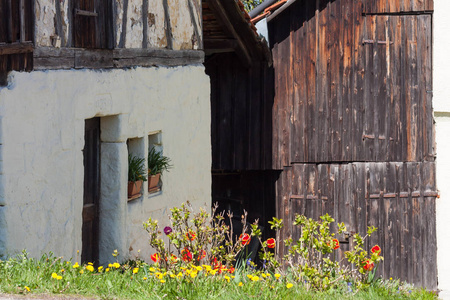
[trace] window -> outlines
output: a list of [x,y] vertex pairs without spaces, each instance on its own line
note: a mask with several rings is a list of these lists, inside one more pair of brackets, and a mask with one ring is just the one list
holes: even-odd
[[6,76],[9,71],[14,70],[22,71],[23,70],[31,71],[33,66],[32,64],[33,56],[33,23],[32,0],[0,0],[0,85],[6,85]]
[[113,36],[112,11],[112,1],[96,0],[71,0],[72,22],[72,30],[73,46],[83,48],[93,48],[112,49],[114,46]]

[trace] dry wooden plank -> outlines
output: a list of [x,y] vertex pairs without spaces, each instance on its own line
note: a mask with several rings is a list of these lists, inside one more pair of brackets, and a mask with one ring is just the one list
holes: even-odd
[[[218,136],[220,148],[220,163],[219,165],[221,169],[225,169],[229,166],[232,166],[233,161],[232,156],[233,131],[231,130],[233,123],[233,108],[235,104],[232,96],[233,90],[228,88],[221,91],[218,110],[219,114],[218,122],[219,126],[219,136]],[[225,88],[233,85],[232,62],[230,57],[228,54],[224,59],[223,71],[219,78]]]
[[[365,67],[364,98],[364,136],[363,135],[365,158],[366,161],[372,161],[374,152],[375,143],[375,139],[364,138],[368,135],[374,135],[374,105],[373,101],[374,85],[374,60],[375,44],[365,44]],[[366,16],[365,36],[371,39],[375,39],[375,32],[376,28],[375,23],[376,17],[372,16]]]
[[20,54],[23,53],[33,52],[34,47],[32,42],[17,42],[13,43],[0,43],[0,55]]
[[377,97],[378,117],[375,122],[378,123],[378,150],[374,160],[381,161],[388,161],[388,150],[389,138],[387,129],[390,118],[390,104],[387,91],[389,83],[388,72],[390,61],[390,42],[388,28],[388,23],[389,17],[385,16],[379,16],[377,19],[377,40],[382,41],[386,41],[386,44],[382,45],[378,45],[379,71],[379,76],[380,84]]
[[316,106],[316,115],[315,115],[318,139],[317,158],[317,162],[324,162],[329,161],[328,152],[328,136],[329,138],[328,129],[329,125],[328,114],[328,101],[329,97],[328,76],[328,61],[329,57],[328,38],[328,28],[327,24],[329,15],[329,2],[327,6],[327,1],[322,0],[319,6],[326,6],[322,9],[317,11],[317,22],[316,26],[317,36],[317,47],[316,58],[317,56],[316,69],[317,76],[316,83],[316,95],[317,99]]
[[197,24],[196,14],[194,12],[194,8],[192,4],[192,0],[188,0],[187,2],[190,15],[191,19],[191,24],[193,25],[194,31],[195,36],[198,42],[199,48],[202,49],[202,41],[201,30]]
[[[248,131],[248,124],[247,122],[248,118],[246,106],[247,102],[247,94],[246,89],[252,86],[247,80],[247,74],[246,70],[242,70],[240,62],[236,59],[231,62],[233,66],[232,71],[233,77],[232,86],[229,87],[232,91],[232,97],[234,102],[231,120],[232,124],[233,140],[233,148],[230,149],[232,153],[233,161],[233,169],[238,170],[246,169],[245,163],[247,160],[247,148],[244,143],[249,140]],[[256,147],[259,145],[255,144],[252,146]],[[256,157],[251,158],[256,160]]]
[[[279,122],[278,118],[279,102],[279,86],[280,78],[279,74],[280,58],[279,48],[280,46],[278,42],[273,45],[272,51],[274,58],[273,67],[274,65],[274,90],[278,92],[274,92],[274,100],[272,114],[271,118],[272,120],[272,153],[273,157],[272,162],[273,169],[280,169],[280,161],[279,146],[280,142],[279,135]],[[277,32],[277,29],[274,30]]]
[[[122,25],[118,48],[125,48],[126,40],[127,29],[128,11],[128,0],[123,0],[123,8]],[[171,24],[167,24],[166,16],[166,12],[167,0],[163,0],[164,13],[165,17],[164,22],[165,22],[166,36],[167,42],[169,45],[169,36],[167,36],[167,32],[170,25]],[[169,50],[172,47],[168,47]]]
[[[148,0],[142,0],[142,17],[143,29],[142,34],[143,32],[142,48],[148,48],[148,28],[149,26],[148,21],[149,9],[149,5]],[[188,1],[189,3],[191,2],[189,1]]]
[[342,57],[341,92],[342,90],[342,128],[340,132],[342,137],[341,150],[342,156],[339,158],[343,161],[351,161],[352,159],[352,126],[352,81],[352,61],[354,57],[353,40],[354,39],[353,34],[353,10],[354,0],[346,0],[341,2],[342,12],[342,24],[343,30],[341,31]]
[[[260,64],[253,64],[252,68],[248,70],[247,74],[250,84],[246,87],[248,88],[247,92],[243,91],[243,94],[246,94],[246,107],[247,115],[246,120],[248,120],[245,128],[249,128],[244,132],[246,132],[244,157],[246,156],[245,160],[248,160],[247,168],[252,169],[262,169],[263,167],[262,161],[263,157],[262,153],[264,149],[263,138],[265,131],[263,131],[264,125],[263,115],[264,101],[262,93],[262,88],[261,81],[262,83],[263,66]],[[237,152],[236,155],[240,155]]]
[[329,159],[332,161],[340,161],[340,134],[338,125],[339,121],[338,110],[339,103],[338,96],[338,92],[340,88],[339,73],[339,37],[340,17],[340,7],[337,1],[330,3],[330,12],[329,25],[330,29],[329,38],[329,49],[331,58],[329,71],[330,85],[331,87],[329,101],[330,136]]
[[[279,107],[279,116],[280,120],[279,125],[280,126],[279,131],[281,140],[280,149],[281,166],[289,166],[290,164],[290,112],[288,108],[290,100],[290,76],[290,67],[289,63],[290,59],[290,38],[286,38],[280,45],[280,62],[281,68],[280,76],[281,76],[279,89],[281,89],[279,103],[282,107]],[[283,30],[289,31],[290,18],[286,17],[281,26],[285,29]],[[287,31],[285,35],[289,34]]]
[[74,66],[76,68],[110,68],[114,67],[113,57],[113,53],[111,51],[97,50],[87,50],[83,51],[75,51]]
[[364,161],[363,141],[362,139],[364,126],[363,122],[364,102],[363,94],[364,96],[364,73],[365,71],[364,66],[365,56],[364,46],[362,44],[364,29],[364,18],[361,13],[363,9],[363,0],[354,1],[353,10],[353,21],[354,25],[352,34],[353,38],[353,45],[354,53],[352,61],[352,127],[351,138],[352,152],[351,156],[353,161]]

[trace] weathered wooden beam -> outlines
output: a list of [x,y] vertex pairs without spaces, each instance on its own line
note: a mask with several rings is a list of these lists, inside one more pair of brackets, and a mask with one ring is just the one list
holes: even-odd
[[204,51],[186,50],[148,49],[139,49],[91,50],[72,48],[64,48],[40,47],[35,50],[34,55],[34,70],[57,69],[86,68],[97,69],[121,68],[139,66],[147,67],[154,66],[178,66],[203,63],[204,59]]
[[165,31],[167,43],[167,48],[169,49],[173,49],[173,39],[171,23],[170,17],[170,13],[169,9],[168,0],[163,0],[164,15]]
[[142,13],[143,31],[143,35],[142,48],[148,48],[148,7],[148,0],[143,0],[142,9]]
[[19,4],[20,6],[20,42],[24,42],[26,41],[25,34],[26,30],[25,29],[25,7],[24,0],[20,0]]
[[0,43],[0,55],[18,54],[22,53],[26,53],[33,52],[33,43],[31,42],[25,42],[21,43],[15,42],[17,43],[10,43],[6,44],[4,43]]
[[224,8],[221,2],[217,0],[209,0],[209,6],[215,13],[217,17],[217,21],[223,26],[223,30],[228,34],[236,39],[238,46],[236,50],[237,55],[240,57],[245,67],[251,66],[251,57],[246,46],[244,42],[234,28],[233,23],[228,17],[227,11]]
[[127,25],[127,18],[128,4],[128,0],[124,0],[123,3],[123,9],[122,30],[120,38],[118,47],[120,48],[124,48],[125,46],[126,39]]
[[[193,23],[195,37],[196,37],[200,50],[202,47],[202,38],[201,33],[197,24],[196,14],[194,12],[194,8],[192,5],[192,0],[188,0],[188,6],[190,14],[191,20],[192,25]],[[201,21],[201,18],[200,19]]]
[[[232,39],[205,39],[204,41],[205,51],[210,51],[227,52],[231,52],[235,51],[238,46],[238,42],[236,40]],[[227,51],[222,51],[225,49]]]
[[[55,3],[56,17],[56,32],[59,37],[60,37],[61,41],[61,45],[64,46],[65,44],[65,39],[62,22],[61,11],[61,5],[60,1],[56,1]],[[24,0],[20,0],[22,1]]]

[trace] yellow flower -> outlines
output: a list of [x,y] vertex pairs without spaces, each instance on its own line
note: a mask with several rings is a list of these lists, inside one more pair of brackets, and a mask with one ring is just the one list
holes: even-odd
[[139,269],[138,267],[133,269],[133,274],[134,274],[138,273]]
[[253,277],[253,275],[249,274],[246,276],[250,279],[254,278]]
[[393,278],[391,276],[389,280],[393,280]]
[[224,280],[225,279],[228,281],[226,282],[230,282],[230,277],[228,276],[224,276]]
[[79,266],[78,262],[76,262],[73,266],[73,268],[78,268]]
[[202,267],[201,266],[197,266],[195,267],[197,271],[201,271],[202,269]]
[[177,275],[171,274],[170,273],[170,278],[175,278],[176,276]]
[[269,273],[266,274],[267,277],[271,277],[271,274]]
[[109,263],[108,266],[110,268],[114,267],[113,266],[113,264]]
[[98,272],[102,272],[103,268],[103,266],[99,266],[98,268]]
[[256,282],[260,280],[261,279],[257,276],[253,276],[251,279],[251,280]]
[[94,267],[91,265],[87,265],[86,268],[88,271],[93,272],[94,271]]
[[143,277],[144,282],[146,279],[147,281],[147,277]]
[[197,276],[197,272],[193,272],[189,275],[193,278],[195,278]]
[[273,275],[275,276],[274,277],[277,279],[278,279],[282,276],[281,275],[277,273]]
[[88,266],[89,265],[93,266],[93,263],[92,262],[88,262]]
[[211,270],[210,273],[211,275],[215,275],[217,271],[217,269],[213,270]]
[[84,270],[80,270],[79,272],[80,274],[84,274]]
[[238,286],[243,286],[243,283],[241,282],[239,282]]
[[264,278],[266,278],[266,274],[262,273],[261,276]]
[[120,266],[120,264],[116,262],[113,264],[113,268],[114,266],[117,270]]
[[152,266],[151,268],[149,268],[150,273],[151,272],[155,272],[155,270]]
[[61,269],[60,271],[61,273],[65,272],[65,269]]
[[57,280],[61,280],[62,278],[63,277],[58,275],[56,278]]
[[167,281],[163,280],[160,280],[161,283],[165,283]]
[[105,271],[108,272],[110,271],[110,268],[106,268]]
[[293,284],[291,283],[289,283],[285,286],[289,289],[293,287]]
[[56,279],[58,275],[56,274],[58,273],[52,273],[51,277],[52,275],[52,278]]
[[23,287],[29,292],[30,292],[30,288],[27,286]]

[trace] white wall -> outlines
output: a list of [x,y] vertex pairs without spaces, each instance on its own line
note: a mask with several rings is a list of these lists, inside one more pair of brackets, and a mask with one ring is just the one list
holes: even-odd
[[[118,248],[122,258],[136,255],[141,249],[141,258],[148,259],[150,251],[142,222],[150,217],[159,219],[161,226],[168,224],[167,216],[169,208],[190,199],[195,206],[210,205],[211,188],[210,95],[209,79],[204,72],[204,67],[200,65],[174,68],[138,68],[126,70],[93,71],[85,70],[67,70],[23,73],[11,72],[9,86],[0,90],[0,255],[11,255],[26,248],[34,257],[50,251],[68,258],[80,259],[76,251],[81,249],[81,237],[84,169],[83,165],[84,129],[85,119],[97,116],[109,116],[101,119],[102,136],[101,223],[100,249],[101,261],[111,260],[112,249]],[[172,159],[174,167],[164,175],[163,193],[149,195],[145,192],[143,198],[127,203],[127,156],[126,139],[131,138],[143,138],[144,147],[148,147],[148,134],[161,129],[164,154]]]
[[440,297],[444,299],[450,299],[450,206],[450,75],[449,77],[450,63],[449,51],[450,47],[450,19],[447,14],[450,9],[450,1],[446,0],[435,0],[433,22],[434,26],[433,31],[434,35],[433,40],[433,103],[436,126],[437,162],[437,186],[440,191],[440,197],[437,201],[437,245],[438,281],[439,287],[442,291]]

